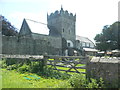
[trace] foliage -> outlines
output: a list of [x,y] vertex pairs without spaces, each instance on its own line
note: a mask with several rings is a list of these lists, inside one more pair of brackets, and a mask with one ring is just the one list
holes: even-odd
[[84,77],[80,74],[73,74],[69,80],[69,84],[70,83],[72,87],[77,88],[85,88],[86,86],[86,81]]
[[31,63],[28,61],[27,61],[23,63],[25,64],[21,63],[14,62],[18,60],[11,59],[9,60],[3,60],[3,63],[2,68],[6,68],[8,70],[15,70],[21,73],[30,72],[31,73],[35,73],[39,75],[41,75],[47,78],[51,78],[62,79],[67,79],[71,76],[69,74],[60,72],[59,71],[55,71],[51,68],[47,66],[43,66],[42,62],[31,62]]
[[90,84],[89,82],[87,86],[89,88],[98,88],[97,80],[91,78],[90,80],[91,80]]
[[71,76],[70,80],[69,78],[69,83],[70,83],[72,87],[77,88],[103,88],[104,86],[102,78],[99,78],[101,79],[97,81],[96,79],[92,79],[92,77],[90,80],[85,78],[82,74],[73,74],[73,76]]
[[47,78],[47,77],[59,79],[64,79],[62,80],[67,79],[71,76],[69,74],[60,72],[59,71],[55,71],[51,68],[47,67],[45,67],[43,72],[38,72],[38,75],[41,75]]
[[68,81],[63,81],[58,84],[54,86],[56,87],[54,88],[73,88]]
[[42,72],[43,72],[44,69],[42,68],[44,68],[41,62],[32,62],[30,66],[29,72],[35,73]]
[[7,60],[0,60],[0,67],[3,68],[7,68],[6,61]]
[[16,36],[18,33],[16,28],[12,25],[11,24],[4,16],[1,16],[2,20],[2,35],[11,36]]
[[96,47],[97,49],[106,51],[107,50],[120,49],[119,43],[120,41],[119,42],[120,34],[120,29],[118,27],[120,26],[120,22],[116,22],[111,25],[109,27],[108,25],[104,26],[104,27],[101,33],[96,35],[94,39],[96,42]]
[[27,80],[23,77],[29,75],[31,75],[38,76],[36,74],[28,73],[24,73],[22,74],[18,72],[12,70],[12,71],[7,70],[3,69],[2,70],[2,88],[54,88],[55,86],[59,86],[60,83],[65,81],[61,80],[55,79],[49,79],[43,78],[39,76],[41,78],[37,80],[34,79],[28,80]]
[[12,70],[17,69],[17,65],[15,64],[7,66],[7,70]]
[[[86,79],[84,75],[82,74],[71,74],[71,75],[67,73],[57,72],[59,71],[54,71],[52,68],[48,67],[43,67],[41,63],[42,62],[33,62],[31,63],[27,62],[23,64],[18,63],[20,64],[16,64],[8,65],[6,64],[7,67],[5,71],[3,69],[3,75],[4,75],[3,79],[4,85],[3,83],[3,87],[9,87],[10,89],[10,87],[14,88],[12,87],[19,88],[17,87],[23,88],[27,87],[28,89],[28,87],[33,88],[38,87],[38,88],[42,87],[47,88],[100,88],[104,87],[103,81],[101,78],[100,80],[90,79],[91,80]],[[23,77],[29,76],[31,75],[40,77],[41,78],[37,80],[35,79],[31,79],[33,78],[29,77],[30,79],[28,80],[27,80]],[[34,72],[35,74],[35,75],[33,74]],[[30,80],[30,82],[28,81]],[[4,63],[5,65],[5,62]],[[41,86],[42,85],[44,86]]]
[[29,65],[24,64],[24,65],[20,67],[17,69],[20,73],[24,73],[29,71],[30,67]]

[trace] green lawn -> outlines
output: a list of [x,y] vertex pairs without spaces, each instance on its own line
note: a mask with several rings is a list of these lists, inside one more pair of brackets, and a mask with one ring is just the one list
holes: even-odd
[[[1,81],[0,83],[3,83],[0,85],[0,89],[1,87],[4,88],[70,88],[72,87],[68,84],[68,80],[66,79],[67,80],[60,79],[56,79],[46,78],[43,76],[38,76],[37,74],[29,73],[24,73],[22,74],[16,71],[17,70],[12,70],[0,69],[0,73],[1,75],[1,70],[2,72],[2,79],[0,75],[0,81]],[[59,69],[67,70],[70,68],[60,67],[56,67]],[[77,69],[81,72],[85,72],[85,69]],[[78,66],[84,66],[84,64],[80,64],[76,66],[80,67]],[[69,72],[68,73],[68,74],[72,74],[71,75],[75,73]],[[74,69],[71,70],[74,71]],[[60,71],[63,72],[65,71]],[[35,77],[30,77],[33,76]],[[38,78],[33,78],[36,77]]]
[[[27,73],[21,74],[17,72],[12,70],[13,71],[9,71],[5,69],[2,69],[2,88],[53,88],[60,87],[58,86],[64,82],[67,82],[65,80],[51,79],[47,79],[39,76],[35,74],[29,73]],[[26,79],[25,77],[29,75],[32,75],[38,77],[39,77],[39,79],[35,79],[32,77],[26,77],[32,79],[30,80]]]

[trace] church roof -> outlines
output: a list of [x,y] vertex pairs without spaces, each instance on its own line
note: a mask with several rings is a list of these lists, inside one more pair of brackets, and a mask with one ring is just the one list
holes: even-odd
[[98,50],[90,48],[83,48],[85,51],[90,52],[98,52]]
[[76,35],[76,40],[79,40],[81,42],[91,43],[94,44],[91,40],[86,37],[84,37]]
[[28,26],[32,33],[44,34],[48,35],[49,33],[49,28],[48,30],[47,24],[46,24],[32,20],[28,19],[24,19],[28,25]]

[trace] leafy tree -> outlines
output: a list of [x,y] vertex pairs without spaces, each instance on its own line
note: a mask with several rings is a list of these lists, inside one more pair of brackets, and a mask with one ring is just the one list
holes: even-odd
[[11,36],[16,36],[18,34],[17,29],[18,28],[16,28],[12,25],[11,24],[4,16],[0,16],[2,17],[2,35]]
[[96,47],[97,49],[106,51],[107,50],[120,49],[120,39],[119,41],[120,37],[120,27],[119,29],[120,25],[120,22],[118,22],[120,21],[116,22],[109,26],[109,25],[104,26],[102,32],[101,33],[96,35],[94,39],[96,42]]

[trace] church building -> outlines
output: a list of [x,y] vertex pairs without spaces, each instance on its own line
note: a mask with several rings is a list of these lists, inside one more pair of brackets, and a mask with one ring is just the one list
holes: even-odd
[[[89,48],[94,49],[95,47],[94,43],[92,41],[85,37],[77,36],[76,33],[76,13],[74,16],[72,13],[68,13],[68,12],[66,9],[65,12],[61,6],[61,10],[60,11],[56,10],[55,12],[50,14],[49,16],[47,13],[47,23],[46,25],[42,23],[28,19],[24,19],[18,36],[14,42],[12,39],[15,37],[9,37],[14,43],[14,45],[13,49],[17,49],[16,51],[12,52],[12,51],[8,53],[15,54],[27,54],[38,55],[42,55],[46,53],[49,55],[62,55],[71,56],[75,54],[76,51],[77,53],[77,55],[81,55],[83,50],[83,48]],[[35,31],[40,31],[44,33],[44,31],[47,31],[49,35],[38,33]],[[3,53],[7,53],[7,49],[3,49]],[[6,40],[7,37],[6,38],[4,35],[3,40]],[[2,44],[6,45],[5,43]],[[2,47],[5,48],[5,47],[6,46]],[[9,46],[9,43],[8,44]]]

